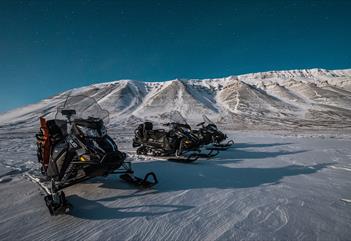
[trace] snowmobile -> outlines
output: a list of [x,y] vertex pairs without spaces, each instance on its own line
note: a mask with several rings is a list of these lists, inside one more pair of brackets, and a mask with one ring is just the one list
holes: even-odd
[[108,121],[108,112],[102,109],[93,98],[85,96],[69,96],[61,107],[59,107],[54,119],[47,120],[43,117],[40,118],[40,132],[36,135],[37,141],[37,154],[40,165],[40,170],[43,177],[39,179],[32,177],[31,179],[38,183],[44,190],[47,194],[44,199],[51,215],[55,215],[69,212],[72,207],[66,199],[63,189],[76,184],[98,176],[106,176],[110,174],[121,174],[120,178],[129,183],[144,187],[150,187],[158,183],[156,176],[153,172],[148,173],[144,178],[139,178],[133,175],[133,171],[131,166],[131,162],[126,160],[126,154],[118,150],[117,146],[113,140],[107,133],[105,125]]
[[165,129],[153,129],[153,125],[152,122],[145,122],[137,127],[135,131],[135,136],[133,140],[133,148],[139,147],[135,152],[139,155],[147,155],[163,157],[170,161],[188,163],[196,161],[199,158],[209,158],[214,156],[219,153],[212,150],[206,154],[201,152],[200,148],[201,146],[201,142],[198,136],[191,132],[191,127],[186,122],[179,112],[172,112],[173,116],[176,114],[178,120],[162,124],[162,125],[170,128],[167,132]]
[[226,150],[234,144],[234,140],[230,140],[225,143],[222,142],[227,139],[227,135],[222,132],[218,129],[217,125],[213,122],[205,115],[203,115],[203,122],[200,123],[195,126],[201,127],[197,130],[192,130],[192,132],[200,141],[201,145],[205,146],[206,145],[212,144],[212,146],[207,148],[210,150]]

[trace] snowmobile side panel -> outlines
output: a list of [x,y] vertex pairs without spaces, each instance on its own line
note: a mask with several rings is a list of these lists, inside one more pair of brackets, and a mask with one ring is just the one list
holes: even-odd
[[59,176],[60,171],[62,168],[66,159],[67,149],[67,145],[64,143],[62,143],[55,146],[54,147],[51,158],[50,158],[47,170],[47,176],[52,177]]

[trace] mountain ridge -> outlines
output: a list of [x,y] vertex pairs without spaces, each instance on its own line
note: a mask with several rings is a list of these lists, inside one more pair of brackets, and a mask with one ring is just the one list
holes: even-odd
[[121,80],[95,84],[72,89],[30,105],[0,114],[0,124],[1,128],[14,127],[32,127],[37,125],[37,117],[42,116],[53,118],[56,106],[63,102],[67,95],[86,95],[94,97],[102,107],[110,112],[111,126],[123,125],[128,125],[130,119],[137,120],[149,120],[160,122],[165,113],[172,111],[178,111],[192,123],[198,122],[203,114],[208,115],[217,122],[232,129],[239,128],[247,128],[251,126],[266,128],[301,128],[313,126],[317,128],[349,128],[351,124],[351,69],[339,70],[313,69],[301,69],[303,70],[271,71],[209,79],[178,79],[161,82],[144,82],[132,80]]

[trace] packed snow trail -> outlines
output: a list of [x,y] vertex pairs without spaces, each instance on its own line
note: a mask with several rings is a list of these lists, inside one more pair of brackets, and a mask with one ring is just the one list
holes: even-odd
[[[66,192],[68,200],[75,206],[70,215],[52,217],[46,209],[41,190],[26,177],[25,173],[36,168],[35,143],[33,133],[0,134],[0,178],[9,180],[0,184],[1,201],[0,206],[0,240],[243,240],[348,240],[351,235],[351,207],[349,201],[351,196],[349,171],[335,167],[351,168],[350,150],[351,136],[339,134],[270,134],[266,132],[231,132],[230,137],[236,140],[235,146],[212,160],[202,160],[190,165],[169,162],[155,158],[135,158],[134,167],[137,175],[142,175],[152,170],[158,175],[159,183],[155,188],[147,190],[137,189],[120,181],[117,176],[98,178],[69,188]],[[131,136],[118,131],[112,133],[121,150],[127,151],[134,156],[130,147]]]

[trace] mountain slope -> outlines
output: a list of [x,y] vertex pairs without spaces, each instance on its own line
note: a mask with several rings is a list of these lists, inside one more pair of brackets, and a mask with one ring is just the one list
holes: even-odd
[[37,125],[37,118],[42,115],[52,118],[55,114],[57,106],[65,101],[67,95],[86,95],[94,97],[102,107],[110,112],[110,124],[115,125],[137,123],[146,119],[163,122],[162,117],[166,113],[173,111],[178,111],[190,122],[199,122],[204,113],[216,121],[230,128],[247,127],[251,125],[255,127],[279,128],[316,127],[351,127],[351,70],[338,70],[308,69],[306,70],[274,71],[242,75],[216,79],[192,80],[174,80],[162,82],[144,82],[128,80],[122,80],[88,86],[70,90],[35,104],[13,110],[0,115],[0,124],[3,128],[14,127],[32,127]]

